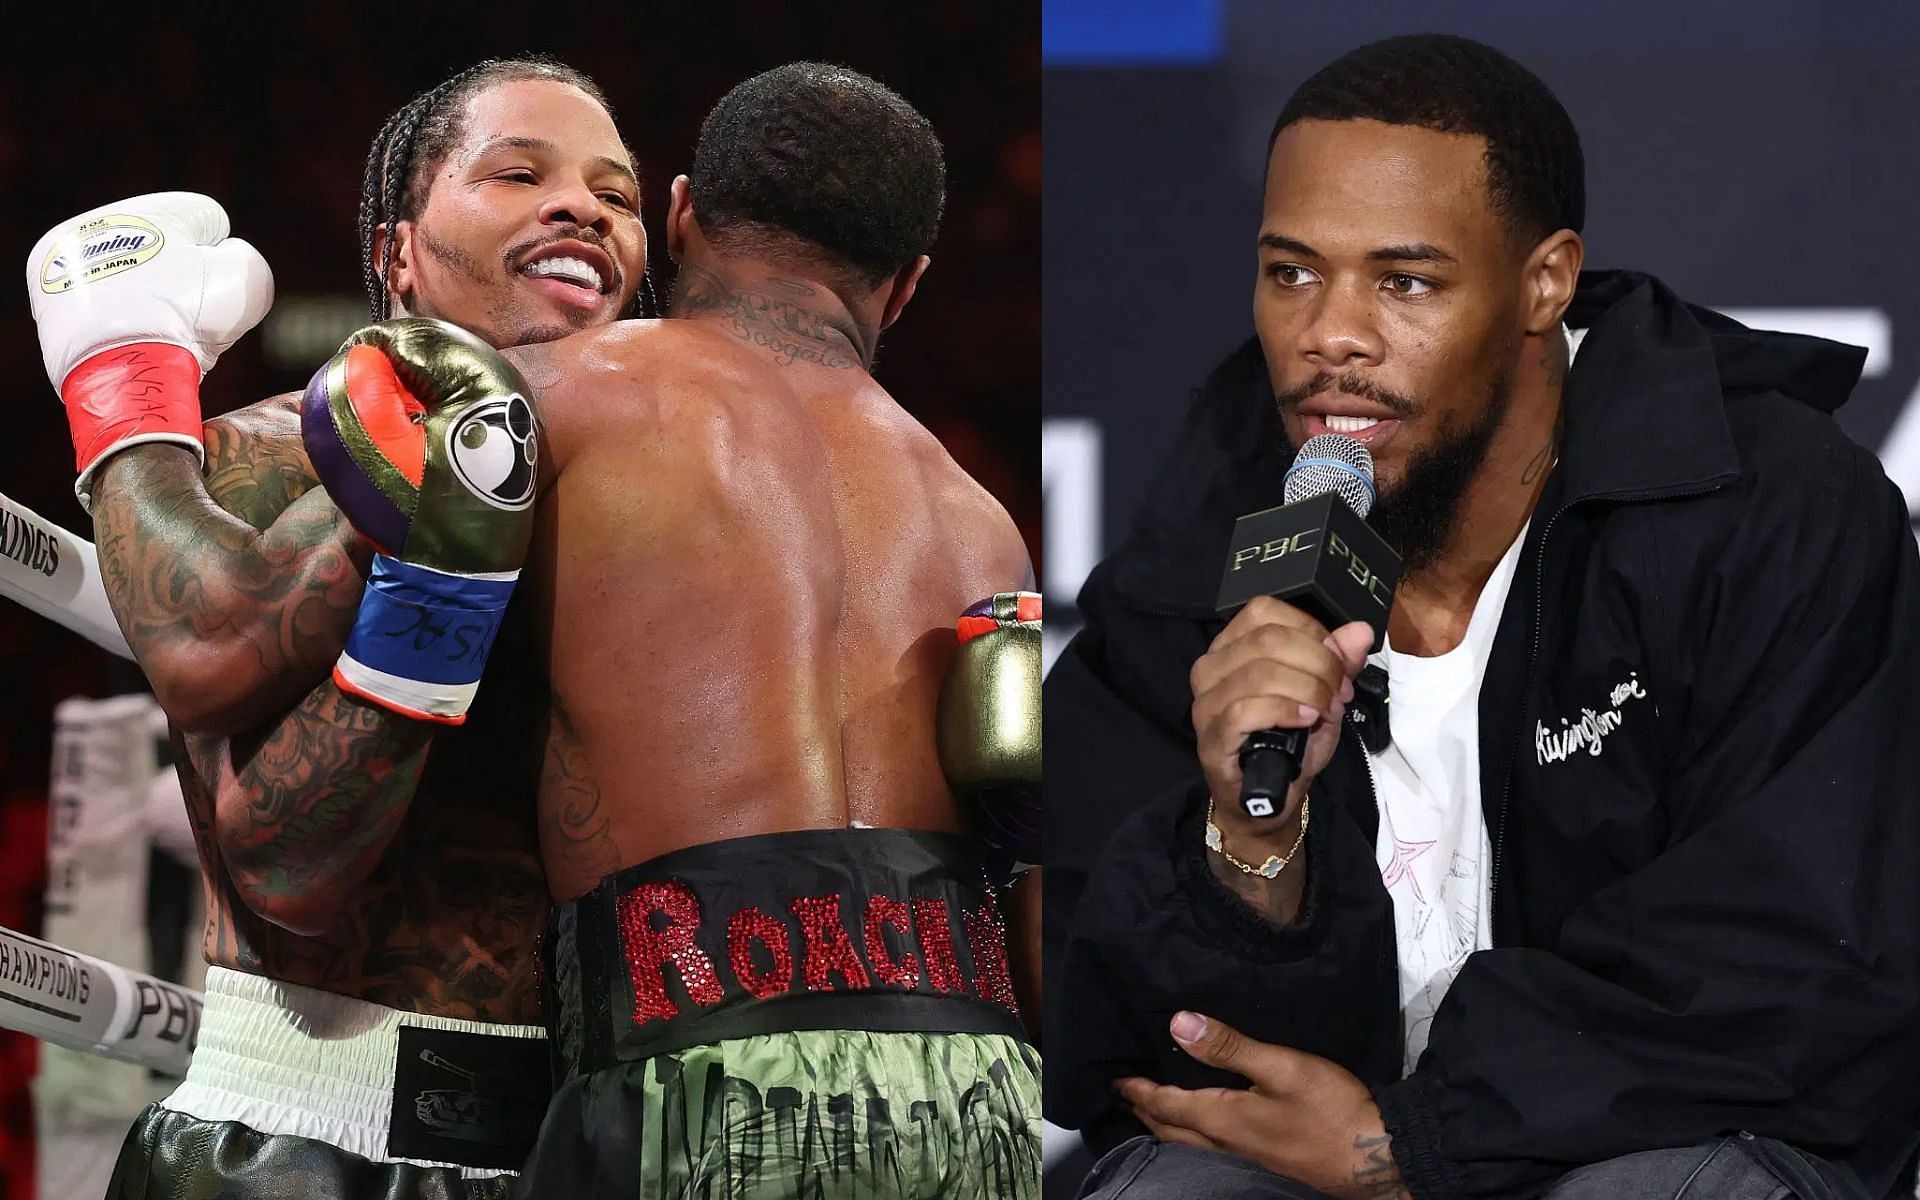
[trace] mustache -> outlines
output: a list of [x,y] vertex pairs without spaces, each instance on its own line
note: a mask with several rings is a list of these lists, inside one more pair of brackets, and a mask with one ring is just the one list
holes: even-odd
[[526,255],[542,247],[561,241],[578,241],[604,251],[608,257],[613,274],[609,294],[619,293],[624,282],[624,272],[617,256],[602,235],[587,229],[577,227],[526,241],[509,247],[502,256],[509,275],[513,273],[514,265]]
[[1323,369],[1297,387],[1277,392],[1274,399],[1282,412],[1296,409],[1310,398],[1331,390],[1369,400],[1386,408],[1399,418],[1416,416],[1422,407],[1408,397],[1381,387],[1357,375],[1336,375]]

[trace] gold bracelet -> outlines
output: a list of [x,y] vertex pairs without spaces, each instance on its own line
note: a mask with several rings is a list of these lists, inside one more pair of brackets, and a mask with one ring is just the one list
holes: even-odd
[[1205,841],[1209,850],[1220,855],[1231,865],[1243,872],[1268,879],[1276,878],[1291,862],[1303,844],[1310,818],[1310,796],[1303,796],[1300,829],[1293,846],[1285,857],[1271,855],[1257,868],[1237,858],[1225,848],[1222,833],[1214,821],[1214,801],[1210,795],[1206,820]]

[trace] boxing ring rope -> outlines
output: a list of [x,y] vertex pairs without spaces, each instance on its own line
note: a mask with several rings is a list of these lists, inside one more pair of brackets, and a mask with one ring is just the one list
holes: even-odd
[[184,1076],[199,1032],[203,999],[199,992],[0,927],[0,1026],[69,1048],[121,1060],[176,1076]]
[[[201,993],[87,954],[70,950],[0,926],[0,1026],[78,1051],[102,1055],[175,1076],[184,1075],[197,1038],[202,1007]],[[125,659],[134,658],[107,603],[94,545],[0,493],[0,594]]]
[[101,579],[94,545],[0,493],[0,594],[127,660],[134,657],[112,614]]

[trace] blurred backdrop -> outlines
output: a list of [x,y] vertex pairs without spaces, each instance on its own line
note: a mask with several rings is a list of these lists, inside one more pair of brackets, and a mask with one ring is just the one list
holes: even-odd
[[[1281,0],[1045,0],[1042,121],[1048,145],[1043,282],[1045,335],[1043,457],[1049,652],[1056,652],[1077,624],[1071,603],[1090,567],[1126,536],[1139,497],[1208,369],[1249,335],[1262,176],[1270,127],[1287,97],[1311,72],[1353,47],[1397,33],[1446,32],[1482,39],[1519,59],[1557,92],[1579,131],[1586,154],[1588,265],[1649,271],[1692,302],[1726,310],[1751,325],[1815,333],[1869,347],[1865,377],[1838,420],[1853,438],[1877,451],[1911,502],[1920,500],[1920,292],[1912,287],[1920,182],[1920,6],[1872,0],[1837,8],[1808,0],[1618,0],[1602,5],[1543,4],[1533,0],[1371,0],[1333,5]],[[1048,1197],[1072,1195],[1077,1139],[1050,1131]]]
[[[927,115],[946,144],[950,195],[933,266],[905,317],[884,339],[879,378],[1013,514],[1038,553],[1039,223],[1040,219],[1039,26],[1036,3],[802,6],[759,0],[706,6],[501,4],[290,5],[272,25],[229,8],[176,5],[79,15],[51,6],[9,14],[8,68],[0,76],[0,262],[14,263],[13,287],[0,289],[0,360],[11,364],[13,433],[0,440],[0,491],[87,538],[91,526],[72,498],[72,451],[56,395],[45,379],[19,270],[42,230],[86,208],[147,191],[181,189],[211,193],[274,267],[279,300],[264,325],[223,358],[204,386],[208,416],[298,386],[365,316],[355,230],[363,154],[385,114],[419,91],[481,58],[544,50],[598,79],[644,174],[643,210],[664,294],[670,275],[663,230],[667,183],[687,164],[701,118],[731,85],[760,70],[803,57],[847,64],[887,82]],[[45,885],[46,819],[53,707],[60,699],[138,690],[140,675],[77,637],[0,600],[0,924],[35,932]],[[33,1042],[0,1033],[0,1198],[25,1200],[31,1176],[24,1084],[37,1055]]]

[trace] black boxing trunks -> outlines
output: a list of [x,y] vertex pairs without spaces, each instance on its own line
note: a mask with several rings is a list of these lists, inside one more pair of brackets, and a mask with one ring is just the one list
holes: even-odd
[[121,1148],[107,1200],[250,1200],[299,1196],[347,1200],[491,1200],[508,1197],[514,1174],[531,1146],[548,1094],[548,1053],[541,1028],[490,1024],[401,1012],[381,1005],[219,968],[209,968],[199,1039],[186,1077],[173,1093],[141,1115]]
[[1001,918],[975,842],[956,836],[913,831],[855,829],[766,835],[692,847],[616,873],[552,914],[545,953],[547,1007],[558,1088],[516,1195],[590,1197],[681,1196],[867,1198],[892,1197],[1038,1199],[1041,1161],[1039,1059],[1017,1018]]

